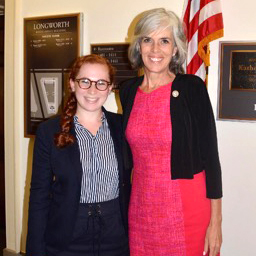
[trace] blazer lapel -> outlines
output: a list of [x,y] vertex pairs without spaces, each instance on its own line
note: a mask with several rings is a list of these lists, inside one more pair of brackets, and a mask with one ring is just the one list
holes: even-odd
[[[70,158],[73,164],[75,172],[76,172],[79,184],[81,184],[83,169],[82,171],[82,167],[80,159],[80,153],[79,146],[77,140],[72,144],[68,146],[68,147]],[[76,134],[75,132],[74,125],[73,123],[71,130],[71,134],[76,138]]]
[[119,125],[118,124],[118,120],[120,123],[121,124],[121,120],[118,119],[118,116],[111,116],[111,114],[104,108],[103,107],[103,112],[104,112],[107,119],[107,120],[109,127],[112,139],[113,139],[114,145],[117,150],[120,151],[121,149],[120,143],[121,139],[122,131],[119,129],[121,129],[121,125]]
[[113,140],[114,146],[115,151],[118,163],[119,176],[120,176],[119,182],[123,181],[122,180],[123,174],[122,167],[123,169],[122,156],[122,145],[121,147],[122,139],[122,132],[121,119],[119,119],[119,116],[114,116],[116,115],[110,114],[108,111],[107,112],[103,106],[103,112],[104,112],[107,119],[108,124],[111,136]]

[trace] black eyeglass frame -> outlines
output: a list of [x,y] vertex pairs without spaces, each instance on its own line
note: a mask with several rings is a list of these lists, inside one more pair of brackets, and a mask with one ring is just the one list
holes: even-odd
[[[79,88],[80,88],[84,90],[85,90],[89,89],[92,85],[94,83],[97,90],[102,91],[106,91],[111,84],[111,82],[109,82],[103,79],[100,79],[96,81],[90,80],[89,78],[85,78],[85,77],[83,78],[75,79],[75,80],[78,84]],[[80,81],[82,80],[87,80],[91,83],[90,84],[88,88],[82,88],[80,85]],[[103,89],[99,89],[97,85],[99,81],[103,81],[107,83],[107,85],[106,89],[102,90]]]

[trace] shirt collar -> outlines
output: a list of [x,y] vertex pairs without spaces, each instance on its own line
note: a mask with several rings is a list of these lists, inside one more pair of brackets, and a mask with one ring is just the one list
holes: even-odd
[[[80,127],[84,128],[80,123],[78,119],[78,116],[76,115],[75,114],[73,118],[74,122],[74,123],[76,127]],[[102,112],[102,118],[101,116],[102,125],[105,125],[107,121],[106,116],[104,112]]]

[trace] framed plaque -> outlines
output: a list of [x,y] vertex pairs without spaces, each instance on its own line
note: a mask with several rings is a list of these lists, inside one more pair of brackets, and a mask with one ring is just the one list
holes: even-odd
[[24,132],[24,137],[29,137],[34,135],[39,124],[43,121],[61,112],[64,104],[65,91],[68,75],[72,62],[80,55],[81,35],[81,14],[70,14],[53,16],[26,18],[24,20],[24,94],[25,99],[24,102],[24,123],[25,127]]
[[218,119],[231,120],[239,120],[256,121],[256,42],[225,42],[221,41],[219,46],[220,48],[220,66],[219,89],[218,114]]
[[91,44],[91,53],[93,54],[97,54],[108,59],[109,61],[116,70],[115,83],[114,89],[118,89],[121,82],[127,79],[134,77],[138,75],[138,71],[132,69],[132,68],[128,59],[128,51],[129,43],[107,43],[105,44]]

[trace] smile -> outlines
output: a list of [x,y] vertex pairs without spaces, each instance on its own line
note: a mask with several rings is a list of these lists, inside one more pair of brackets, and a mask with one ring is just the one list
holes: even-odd
[[97,100],[98,99],[92,98],[86,98],[86,101],[89,103],[95,103]]
[[162,58],[150,58],[150,60],[154,62],[158,62],[162,60]]

